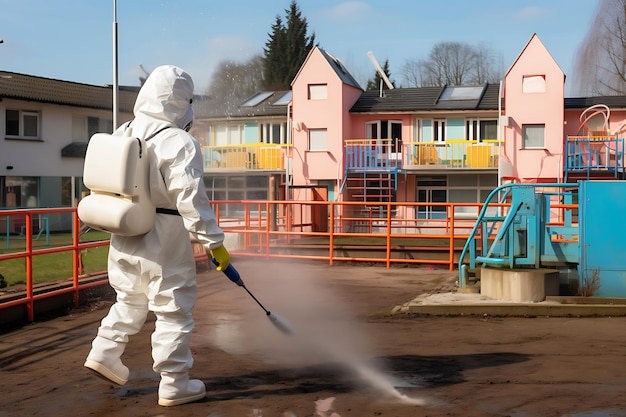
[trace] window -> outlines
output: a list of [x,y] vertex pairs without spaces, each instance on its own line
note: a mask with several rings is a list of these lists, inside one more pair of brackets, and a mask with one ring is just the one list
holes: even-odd
[[244,125],[218,125],[213,128],[214,146],[223,146],[240,144],[245,143],[244,139],[245,127]]
[[108,119],[103,119],[95,117],[87,117],[87,137],[90,138],[96,133],[106,132],[107,133],[113,131],[113,125],[112,120]]
[[445,130],[446,124],[445,120],[433,120],[433,141],[436,142],[445,142],[446,138]]
[[280,123],[267,123],[261,125],[261,142],[269,144],[285,144],[287,140],[287,123],[284,122]]
[[243,107],[253,107],[259,104],[274,94],[273,92],[261,92],[248,99],[247,101],[240,105]]
[[[267,200],[270,196],[269,192],[270,176],[234,176],[204,176],[204,182],[207,194],[212,203],[219,204],[219,200]],[[236,218],[243,218],[244,210],[244,206],[240,204],[225,204],[220,207],[220,215]]]
[[545,75],[534,75],[530,76],[523,76],[522,89],[523,93],[545,93],[546,89],[545,79]]
[[474,86],[450,86],[445,88],[441,95],[439,99],[440,101],[463,100],[478,100],[483,93],[484,87],[480,86],[472,87]]
[[273,103],[273,105],[286,105],[290,103],[292,99],[292,91],[290,90]]
[[309,100],[322,100],[327,99],[327,85],[325,84],[312,84],[308,85],[308,96]]
[[77,115],[72,117],[72,142],[86,142],[96,133],[104,132],[109,133],[113,131],[113,124],[111,119],[106,119],[95,117]]
[[422,134],[423,127],[423,123],[422,119],[418,118],[415,118],[414,123],[414,141],[417,142],[422,142],[423,140],[423,132]]
[[523,142],[523,148],[545,148],[545,124],[530,124],[522,126]]
[[366,138],[371,139],[379,139],[380,121],[376,121],[374,122],[367,122],[366,125]]
[[39,199],[38,191],[39,185],[39,177],[6,177],[2,191],[1,199],[2,207],[12,208],[29,207],[37,207]]
[[380,120],[376,121],[366,122],[365,126],[367,139],[380,139],[391,140],[389,141],[385,141],[382,151],[385,152],[400,152],[402,145],[402,122],[393,120]]
[[327,129],[309,129],[309,142],[308,151],[328,151],[327,136]]
[[497,120],[480,120],[480,140],[493,140],[498,139],[498,125]]
[[473,141],[494,140],[498,138],[497,130],[498,126],[497,120],[488,120],[470,119],[466,119],[465,139]]
[[5,133],[7,137],[15,138],[34,139],[39,139],[39,114],[35,111],[27,111],[6,109],[6,114]]
[[[432,178],[422,178],[417,180],[417,201],[424,203],[443,203],[447,202],[447,191],[446,189],[447,181],[446,177],[434,177]],[[416,219],[445,219],[446,215],[446,206],[437,206],[426,205],[417,207]]]
[[[486,198],[497,185],[497,175],[481,174],[479,175],[452,175],[448,176],[448,202],[453,203],[481,203],[485,202]],[[455,212],[454,214],[456,218],[476,218],[481,207],[463,206],[460,205],[455,207]],[[492,215],[495,214],[494,208],[488,208],[486,212]]]

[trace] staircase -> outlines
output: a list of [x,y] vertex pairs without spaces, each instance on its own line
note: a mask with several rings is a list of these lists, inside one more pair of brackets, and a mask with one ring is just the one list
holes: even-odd
[[395,195],[397,187],[397,171],[380,171],[376,172],[368,171],[362,171],[360,172],[349,172],[346,174],[345,187],[346,192],[350,197],[350,201],[359,201],[367,203],[380,203],[379,206],[369,204],[361,210],[361,215],[369,217],[387,217],[387,203],[395,201]]
[[[508,184],[498,187],[490,193],[460,256],[459,265],[459,285],[463,286],[468,280],[471,274],[475,274],[478,266],[504,267],[509,269],[524,268],[541,268],[549,264],[573,264],[579,261],[579,250],[577,218],[572,214],[577,206],[574,202],[574,195],[577,188],[576,184]],[[505,192],[506,196],[510,195],[510,205],[504,215],[487,216],[486,208],[498,192]],[[469,255],[468,264],[464,264],[465,255]],[[548,187],[556,190],[551,192],[547,191]],[[542,188],[541,192],[536,191],[538,187]]]

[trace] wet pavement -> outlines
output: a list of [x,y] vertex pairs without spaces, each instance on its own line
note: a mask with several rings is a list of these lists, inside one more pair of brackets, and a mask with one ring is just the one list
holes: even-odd
[[236,264],[249,288],[265,306],[291,322],[296,334],[289,336],[279,332],[246,292],[215,271],[202,272],[199,277],[199,298],[195,311],[196,328],[191,342],[195,361],[191,374],[207,385],[207,399],[180,407],[166,408],[156,405],[157,375],[151,370],[150,334],[155,324],[152,317],[128,345],[123,360],[131,370],[130,382],[123,388],[105,384],[81,367],[101,318],[111,303],[108,299],[58,318],[32,324],[6,334],[0,340],[0,386],[7,395],[0,416],[47,416],[70,415],[101,416],[319,417],[408,416],[451,417],[591,417],[626,416],[626,356],[624,352],[626,317],[515,317],[480,315],[431,315],[401,310],[418,299],[444,297],[454,288],[455,272],[423,268],[385,268],[378,266],[341,265],[332,267],[319,263],[235,259]]

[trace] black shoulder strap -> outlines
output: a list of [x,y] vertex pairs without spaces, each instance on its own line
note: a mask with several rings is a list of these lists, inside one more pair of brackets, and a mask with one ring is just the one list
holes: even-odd
[[[166,126],[162,128],[151,134],[151,135],[144,139],[146,141],[150,140],[151,139],[163,131],[169,128],[171,128],[171,126]],[[128,129],[130,126],[133,120],[132,120],[130,121],[129,121],[125,128],[126,129]]]

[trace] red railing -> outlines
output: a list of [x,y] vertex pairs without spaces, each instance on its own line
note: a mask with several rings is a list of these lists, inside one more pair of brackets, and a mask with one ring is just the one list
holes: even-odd
[[[34,305],[35,301],[56,296],[63,294],[72,293],[75,305],[79,304],[79,291],[91,287],[101,285],[108,282],[105,275],[102,280],[86,282],[79,280],[80,251],[89,248],[108,245],[108,241],[91,242],[79,243],[79,236],[80,224],[75,208],[57,208],[53,209],[34,209],[2,210],[2,216],[6,216],[5,235],[9,246],[8,240],[12,237],[10,230],[12,218],[23,218],[23,232],[23,237],[25,244],[25,250],[3,254],[0,254],[0,267],[2,261],[11,259],[24,258],[25,262],[25,292],[24,296],[0,303],[0,308],[7,308],[19,305],[26,305],[28,321],[34,320]],[[71,285],[58,288],[35,294],[33,275],[33,258],[36,256],[63,252],[72,251],[72,270]],[[68,212],[72,219],[72,227],[74,231],[71,245],[53,246],[34,249],[33,244],[33,217],[39,215],[61,214]]]
[[[396,263],[441,265],[454,270],[459,253],[473,226],[482,204],[474,203],[397,203],[258,201],[220,201],[213,204],[220,225],[227,235],[227,248],[235,256],[268,257],[323,260],[332,265],[339,261],[384,263],[387,268]],[[1,210],[0,216],[6,216],[5,231],[6,239],[23,239],[24,250],[8,251],[0,256],[0,271],[2,271],[2,261],[21,258],[25,260],[25,292],[6,301],[0,300],[0,309],[26,304],[28,321],[34,320],[35,301],[71,292],[75,306],[79,305],[79,295],[81,290],[109,283],[105,270],[84,274],[81,251],[110,244],[108,240],[80,242],[81,225],[74,207],[73,208],[35,209]],[[50,288],[40,291],[33,281],[33,258],[37,256],[72,251],[71,277]],[[71,216],[72,243],[60,245],[39,242],[35,249],[33,242],[38,231],[33,228],[33,220],[44,215],[58,215]],[[194,244],[195,261],[206,261],[207,257],[201,245]],[[417,258],[397,256],[410,251],[426,253]],[[15,219],[19,219],[20,234],[12,227]]]

